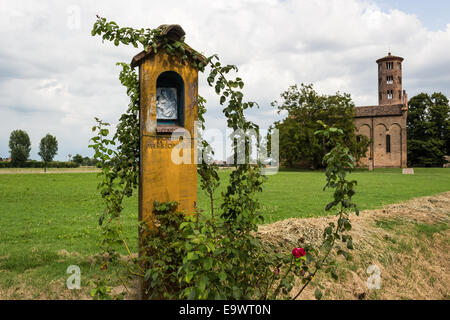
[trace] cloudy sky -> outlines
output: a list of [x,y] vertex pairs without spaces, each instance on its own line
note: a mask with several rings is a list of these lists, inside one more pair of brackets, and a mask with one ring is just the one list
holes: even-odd
[[[418,93],[440,91],[450,97],[450,0],[415,0],[295,0],[159,1],[70,1],[0,0],[0,157],[9,156],[8,143],[10,132],[16,128],[28,131],[32,142],[31,158],[37,159],[39,141],[47,132],[55,135],[59,142],[58,160],[67,160],[67,154],[93,155],[88,147],[94,116],[115,124],[129,102],[118,78],[119,69],[114,62],[128,61],[141,50],[130,47],[115,47],[89,35],[97,14],[117,22],[120,26],[143,27],[156,27],[162,24],[180,24],[186,32],[186,42],[206,55],[218,53],[224,63],[236,64],[244,81],[246,98],[259,102],[260,108],[249,113],[250,118],[265,128],[281,117],[269,106],[290,84],[313,83],[321,93],[349,92],[357,105],[377,104],[377,71],[375,60],[390,52],[405,58],[403,70],[404,86],[410,97]],[[207,124],[209,128],[225,128],[225,123],[212,90],[207,87],[204,74],[200,78],[200,94],[208,100]]]

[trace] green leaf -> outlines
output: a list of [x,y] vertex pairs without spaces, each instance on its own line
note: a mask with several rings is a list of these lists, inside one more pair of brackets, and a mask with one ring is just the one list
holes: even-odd
[[205,275],[203,275],[200,281],[199,288],[202,292],[203,291],[205,290],[207,285],[209,282],[209,278]]
[[338,276],[336,268],[332,268],[331,271],[331,275],[334,280],[338,280]]
[[206,257],[203,263],[203,268],[206,270],[210,270],[212,267],[213,263],[213,259],[211,257],[207,257],[207,259]]
[[188,252],[187,256],[187,260],[197,260],[198,258],[198,254],[195,252]]
[[322,291],[318,288],[316,288],[315,293],[315,297],[317,300],[321,300],[322,296]]
[[354,249],[352,241],[352,239],[349,239],[347,243],[347,248],[350,249]]
[[227,278],[227,274],[225,272],[221,271],[218,275],[218,276],[221,281],[225,281]]
[[335,205],[335,202],[331,202],[327,204],[325,210],[328,211]]
[[194,275],[194,273],[192,272],[188,273],[187,273],[185,277],[185,281],[186,283],[190,283]]

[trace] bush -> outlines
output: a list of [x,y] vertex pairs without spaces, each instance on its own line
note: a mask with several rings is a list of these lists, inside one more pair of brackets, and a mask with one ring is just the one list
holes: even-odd
[[[323,243],[317,247],[298,243],[302,247],[281,249],[277,250],[261,240],[257,234],[258,224],[263,222],[256,202],[251,207],[225,199],[222,209],[221,219],[216,219],[212,216],[184,215],[177,211],[177,202],[163,203],[154,202],[154,218],[148,227],[145,220],[142,224],[144,236],[141,243],[142,253],[139,268],[146,281],[145,289],[147,298],[154,299],[280,299],[291,299],[296,282],[302,285],[294,299],[300,296],[308,284],[316,286],[315,295],[317,299],[322,299],[324,287],[314,280],[318,271],[322,269],[334,279],[338,278],[336,257],[341,254],[347,261],[351,257],[348,251],[353,249],[353,240],[349,233],[351,226],[349,215],[351,211],[359,212],[352,200],[355,191],[356,181],[345,179],[354,167],[354,160],[349,148],[340,143],[343,130],[328,127],[320,122],[324,129],[315,133],[327,140],[331,151],[324,156],[327,181],[324,189],[334,189],[333,200],[326,207],[327,212],[336,207],[338,211],[337,223],[331,221],[323,233]],[[252,167],[247,167],[245,178],[251,189],[258,188],[259,181]],[[251,196],[246,202],[253,203]],[[138,270],[133,274],[140,274]]]
[[0,168],[9,168],[11,167],[11,163],[9,162],[0,162]]
[[410,166],[433,167],[442,167],[446,163],[445,156],[445,141],[436,139],[418,140],[414,140],[410,139],[412,140],[408,140],[408,161]]
[[[293,278],[291,273],[288,277],[283,277],[281,273],[276,271],[283,266],[289,265],[294,259],[284,252],[279,254],[262,244],[261,240],[253,234],[254,228],[248,228],[239,223],[228,223],[222,220],[204,217],[198,222],[194,216],[186,216],[176,211],[177,203],[155,203],[154,212],[158,228],[145,230],[146,236],[143,241],[146,252],[141,258],[146,271],[145,275],[146,285],[145,292],[148,299],[259,299],[276,298],[283,291],[284,299],[293,287]],[[307,258],[303,258],[289,269],[299,275],[302,263]]]
[[[54,161],[47,163],[46,167],[49,168],[74,168],[79,167],[79,164],[78,164],[74,162],[67,162]],[[40,161],[32,160],[30,160],[25,162],[23,166],[20,168],[44,168],[44,162]],[[12,168],[12,166],[10,162],[0,162],[0,168]]]

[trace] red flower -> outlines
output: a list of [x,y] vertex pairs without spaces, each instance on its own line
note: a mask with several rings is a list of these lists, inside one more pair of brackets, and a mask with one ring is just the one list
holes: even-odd
[[306,255],[306,253],[304,249],[302,248],[295,248],[292,250],[292,254],[295,258],[299,258]]

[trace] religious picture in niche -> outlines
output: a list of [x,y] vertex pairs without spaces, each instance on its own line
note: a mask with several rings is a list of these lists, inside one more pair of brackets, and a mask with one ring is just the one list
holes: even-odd
[[166,120],[177,120],[177,88],[172,88],[162,87],[157,89],[157,119]]

